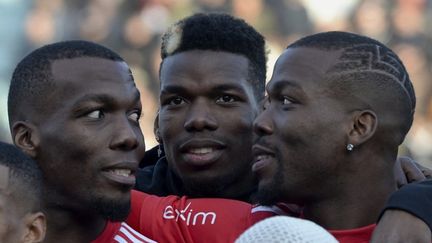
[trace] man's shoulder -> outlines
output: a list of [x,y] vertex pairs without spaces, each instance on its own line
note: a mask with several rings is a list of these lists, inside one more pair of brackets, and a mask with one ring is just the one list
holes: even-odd
[[141,243],[152,243],[157,242],[143,235],[130,227],[127,223],[123,222],[114,222],[108,221],[103,232],[99,236],[96,240],[92,241],[92,243],[102,243],[121,242],[125,242],[130,243],[128,242]]

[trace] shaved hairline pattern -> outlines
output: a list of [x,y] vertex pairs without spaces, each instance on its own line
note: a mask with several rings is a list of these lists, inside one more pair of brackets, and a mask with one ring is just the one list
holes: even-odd
[[350,47],[343,48],[343,51],[337,62],[326,73],[351,74],[363,72],[374,72],[388,77],[398,83],[404,91],[410,103],[411,111],[413,113],[415,109],[415,101],[408,90],[406,86],[412,86],[405,69],[395,54],[376,44],[357,44]]

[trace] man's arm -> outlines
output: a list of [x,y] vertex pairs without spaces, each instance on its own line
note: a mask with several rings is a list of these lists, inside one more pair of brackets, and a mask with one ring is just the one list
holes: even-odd
[[388,209],[381,218],[377,226],[374,231],[371,242],[372,243],[390,242],[395,243],[413,242],[422,243],[431,243],[431,232],[429,228],[426,223],[422,220],[407,212],[399,210]]
[[432,214],[432,180],[427,180],[422,182],[405,185],[391,196],[381,216],[377,227],[374,232],[372,242],[431,242]]
[[205,242],[220,243],[233,242],[243,232],[257,221],[275,215],[278,208],[264,207],[254,207],[250,204],[242,201],[218,198],[192,198],[173,196],[160,197],[133,190],[131,193],[131,210],[126,222],[133,228],[142,234],[159,242]]

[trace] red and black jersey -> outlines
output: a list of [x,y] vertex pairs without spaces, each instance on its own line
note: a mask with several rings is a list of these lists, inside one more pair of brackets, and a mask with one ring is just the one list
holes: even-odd
[[128,225],[124,222],[114,222],[108,221],[103,232],[99,236],[98,238],[92,241],[92,243],[155,243],[156,241],[144,236],[140,233],[133,229]]
[[136,191],[132,191],[131,210],[127,223],[141,233],[159,242],[234,242],[237,237],[250,226],[263,219],[277,214],[274,208],[260,206],[256,207],[248,203],[236,200],[213,198],[199,198],[189,199],[185,197],[172,196],[162,197],[155,196]]
[[[197,242],[234,242],[237,237],[248,228],[260,220],[277,215],[300,216],[297,208],[294,213],[289,205],[281,204],[272,207],[262,206],[255,206],[245,202],[236,200],[216,198],[196,198],[190,199],[186,197],[172,196],[160,197],[136,191],[132,191],[131,202],[131,212],[127,220],[128,224],[141,233],[159,242],[186,242],[190,243]],[[340,243],[362,243],[369,242],[376,224],[355,229],[343,230],[328,230]]]

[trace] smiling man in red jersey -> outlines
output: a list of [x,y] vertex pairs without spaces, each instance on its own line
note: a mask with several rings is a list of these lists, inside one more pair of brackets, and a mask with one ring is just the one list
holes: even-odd
[[141,112],[140,94],[136,87],[128,66],[117,54],[102,46],[90,42],[80,41],[67,41],[44,46],[34,51],[24,58],[17,66],[12,77],[8,100],[10,128],[14,143],[23,151],[37,161],[43,173],[46,192],[44,199],[44,206],[47,217],[47,229],[46,242],[152,242],[121,222],[127,217],[130,207],[130,191],[135,182],[134,174],[145,150],[143,137],[138,122]]
[[[254,125],[255,131],[259,138],[253,148],[255,160],[252,168],[259,178],[258,197],[263,204],[272,204],[278,202],[296,203],[303,206],[302,217],[313,221],[327,229],[341,242],[369,242],[376,222],[389,197],[396,189],[393,167],[397,156],[398,147],[403,141],[412,124],[415,105],[415,94],[409,77],[402,63],[394,52],[379,42],[366,37],[344,32],[327,32],[305,37],[291,44],[279,58],[275,66],[273,76],[267,87],[268,98],[264,105],[264,110],[257,118]],[[426,228],[423,234],[430,234],[430,230]]]
[[253,140],[252,125],[258,111],[258,102],[263,99],[266,74],[266,57],[264,37],[244,21],[227,14],[219,13],[204,14],[200,13],[185,18],[174,24],[162,37],[160,76],[159,112],[156,127],[156,134],[165,152],[165,156],[161,157],[155,165],[139,171],[137,175],[137,189],[149,193],[161,196],[172,195],[195,197],[214,197],[235,199],[249,201],[251,193],[256,189],[256,182],[250,170],[252,157],[251,150]]

